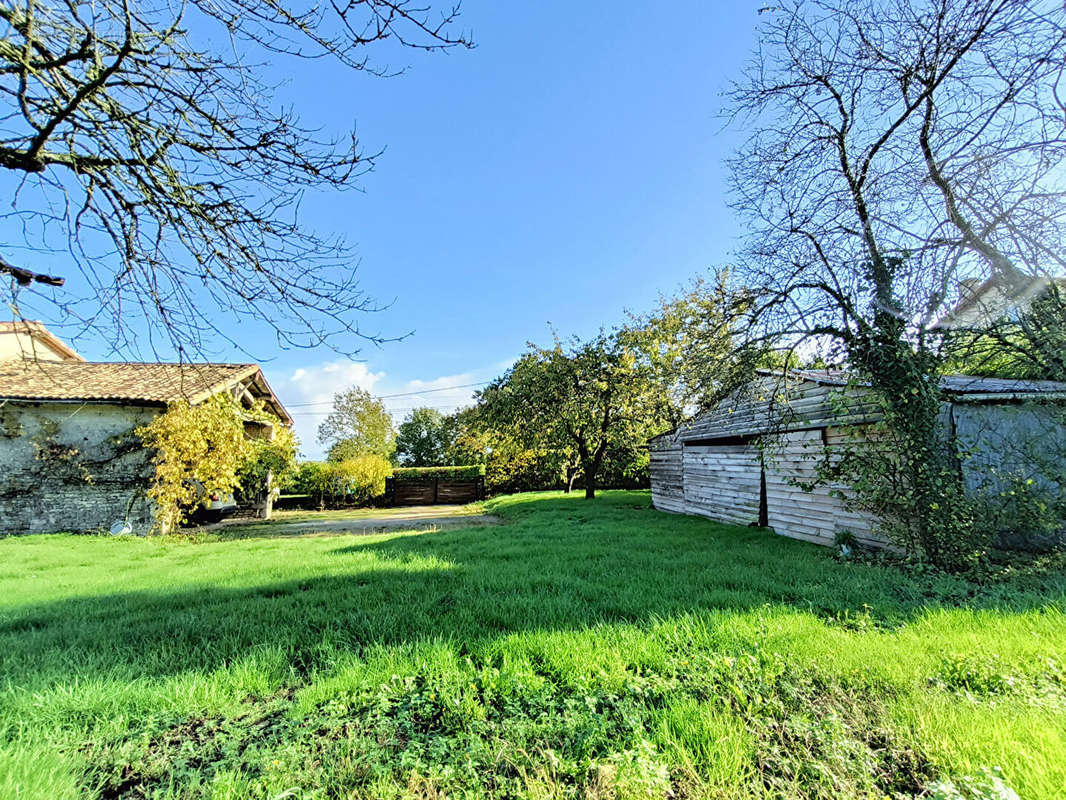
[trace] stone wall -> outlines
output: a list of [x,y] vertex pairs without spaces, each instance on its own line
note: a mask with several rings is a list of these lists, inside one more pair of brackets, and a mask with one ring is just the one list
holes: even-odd
[[151,506],[144,494],[153,473],[151,455],[132,434],[135,428],[150,421],[159,410],[113,404],[0,401],[0,535],[66,531],[83,532],[107,530],[115,520],[128,519],[135,533],[145,533],[152,525]]

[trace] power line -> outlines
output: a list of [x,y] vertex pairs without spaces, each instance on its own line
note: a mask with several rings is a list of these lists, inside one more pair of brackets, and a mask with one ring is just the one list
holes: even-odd
[[489,385],[489,381],[475,383],[431,389],[410,392],[379,396],[378,399],[388,399],[397,397],[414,396],[428,393],[448,391],[463,388],[471,388]]
[[[385,409],[390,413],[410,412],[419,408],[428,408],[441,411],[454,409],[458,406],[464,405],[466,401],[459,401],[452,404],[436,406],[399,407]],[[290,411],[291,416],[296,417],[307,417],[328,416],[333,411],[320,410]]]
[[[443,392],[458,389],[479,387],[488,385],[488,381],[476,383],[416,391],[377,396],[373,399],[382,400],[402,397],[419,396],[425,394]],[[285,403],[286,408],[328,405],[332,405],[332,400],[327,401],[317,401],[302,403]]]

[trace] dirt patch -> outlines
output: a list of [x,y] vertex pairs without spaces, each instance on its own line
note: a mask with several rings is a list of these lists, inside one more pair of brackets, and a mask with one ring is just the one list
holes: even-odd
[[430,529],[430,528],[501,524],[502,519],[493,515],[478,515],[373,519],[324,520],[278,523],[270,523],[277,532],[283,534],[324,532],[363,533],[372,533],[391,530]]
[[501,517],[486,514],[432,515],[415,513],[401,516],[344,518],[332,519],[327,518],[292,521],[266,521],[223,524],[203,529],[227,539],[324,535],[367,535],[392,531],[424,531],[451,528],[503,524]]

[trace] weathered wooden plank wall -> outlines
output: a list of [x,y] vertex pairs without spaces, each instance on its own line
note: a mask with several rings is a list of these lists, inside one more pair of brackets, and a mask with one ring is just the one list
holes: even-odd
[[650,468],[653,506],[658,509],[676,513],[685,513],[683,479],[682,444],[666,438],[653,442],[650,451]]
[[[761,482],[765,475],[767,524],[779,534],[831,546],[838,530],[850,530],[860,542],[872,545],[882,543],[875,533],[877,519],[832,494],[837,487],[820,487],[809,493],[794,484],[812,479],[828,438],[842,444],[845,434],[839,426],[855,426],[876,419],[876,407],[858,390],[850,390],[845,408],[841,401],[842,387],[805,380],[783,380],[778,376],[763,376],[735,393],[714,410],[672,434],[651,442],[651,469],[653,504],[663,510],[695,514],[730,523],[746,525],[760,520]],[[765,466],[755,443],[760,437],[766,446]]]
[[766,463],[767,524],[779,534],[831,546],[838,531],[848,530],[862,543],[878,547],[884,542],[876,534],[877,519],[835,495],[833,491],[846,491],[846,487],[835,485],[819,486],[808,492],[795,484],[814,481],[818,465],[825,457],[826,442],[831,446],[844,444],[846,435],[839,429],[797,431],[785,433],[768,445]]
[[716,520],[742,525],[758,523],[760,506],[761,474],[760,454],[757,448],[750,444],[716,446],[686,445],[683,452],[685,512],[709,517]]
[[[796,482],[811,482],[827,448],[862,445],[861,432],[880,415],[869,389],[799,376],[762,375],[685,427],[652,441],[652,495],[656,508],[706,516],[720,521],[746,524],[760,517],[760,478],[765,478],[765,514],[767,523],[779,534],[830,545],[839,531],[848,530],[862,543],[883,547],[876,516],[858,510],[845,486],[820,486],[807,493]],[[940,422],[945,437],[953,437],[968,492],[994,497],[1014,478],[1032,479],[1040,488],[1063,492],[1061,477],[1066,459],[1066,428],[1062,400],[1019,401],[1012,393],[999,401],[989,394],[969,395],[957,392],[945,395]],[[763,463],[760,468],[755,441],[763,444]]]

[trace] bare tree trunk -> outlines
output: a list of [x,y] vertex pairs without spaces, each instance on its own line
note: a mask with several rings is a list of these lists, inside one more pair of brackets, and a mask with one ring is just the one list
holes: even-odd
[[568,464],[566,468],[566,482],[564,490],[565,494],[569,494],[573,491],[573,486],[578,476],[581,472],[579,465]]
[[603,459],[604,452],[606,447],[606,442],[602,442],[597,449],[596,454],[592,459],[590,464],[586,462],[582,466],[582,472],[585,478],[585,499],[594,499],[597,486],[597,478]]

